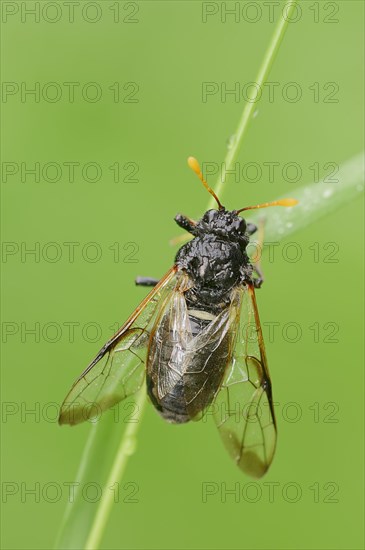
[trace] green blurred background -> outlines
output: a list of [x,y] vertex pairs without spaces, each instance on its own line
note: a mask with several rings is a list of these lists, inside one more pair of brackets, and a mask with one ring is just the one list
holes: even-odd
[[[193,154],[202,162],[222,162],[244,104],[242,97],[221,97],[222,83],[229,89],[253,81],[275,26],[269,17],[277,3],[240,2],[240,15],[224,17],[222,3],[163,1],[74,3],[73,22],[65,2],[2,2],[3,134],[2,232],[4,242],[2,304],[3,337],[2,374],[2,476],[3,489],[2,548],[50,548],[54,543],[68,499],[67,483],[73,482],[91,425],[60,429],[55,421],[55,410],[73,381],[104,342],[146,294],[132,282],[137,275],[161,276],[172,264],[175,251],[167,242],[181,233],[172,220],[177,211],[197,218],[207,206],[208,197],[186,165],[186,156]],[[363,549],[363,376],[362,203],[359,199],[289,239],[299,244],[303,255],[298,262],[286,261],[281,245],[272,261],[264,261],[266,283],[257,295],[273,382],[279,428],[278,448],[272,468],[262,481],[254,482],[240,473],[225,452],[212,421],[175,427],[163,422],[149,403],[139,434],[137,452],[130,461],[123,482],[137,487],[136,501],[115,503],[102,548]],[[232,208],[270,200],[314,179],[314,169],[323,178],[336,166],[363,149],[363,2],[303,2],[296,23],[291,23],[268,81],[277,83],[273,101],[264,93],[238,159],[243,171],[251,161],[261,166],[262,174],[257,181],[229,178],[222,202]],[[299,164],[301,175],[296,184],[281,175],[287,162]],[[218,92],[202,101],[203,82],[214,82]],[[279,162],[274,181],[269,181],[266,162]],[[296,343],[286,323],[296,323],[302,333]],[[39,162],[40,178],[23,172]],[[215,494],[203,499],[204,483],[211,483]],[[24,87],[36,89],[39,82],[39,96],[22,94]],[[77,163],[73,182],[66,163]],[[294,89],[302,92],[299,101],[290,101]],[[69,100],[69,82],[74,83],[74,101]],[[70,261],[70,243],[76,243],[74,261]],[[24,255],[24,248],[36,247],[36,255]],[[279,323],[272,339],[268,323]],[[26,13],[27,9],[39,9],[39,16]],[[205,9],[218,12],[202,19]],[[240,495],[223,494],[234,487]],[[26,331],[38,326],[36,336]],[[36,487],[36,496],[26,492]]]

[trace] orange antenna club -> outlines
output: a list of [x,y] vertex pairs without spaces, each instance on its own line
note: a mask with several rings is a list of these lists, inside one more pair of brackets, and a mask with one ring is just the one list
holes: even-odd
[[202,183],[209,193],[213,196],[216,201],[220,210],[224,208],[218,198],[214,191],[213,191],[207,183],[203,176],[200,166],[196,158],[192,157],[189,157],[187,161],[189,166],[197,175]]

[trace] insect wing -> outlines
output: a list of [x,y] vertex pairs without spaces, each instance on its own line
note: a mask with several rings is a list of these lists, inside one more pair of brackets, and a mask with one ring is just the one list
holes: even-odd
[[213,400],[222,380],[227,366],[231,361],[232,356],[234,332],[231,328],[237,325],[239,311],[233,299],[231,304],[215,317],[215,319],[194,338],[190,341],[185,356],[184,391],[187,409],[190,418],[196,421],[202,418]]
[[102,412],[136,392],[142,385],[145,373],[145,357],[151,328],[155,316],[175,284],[177,269],[174,265],[140,304],[126,322],[102,348],[98,354],[77,380],[63,402],[58,423],[74,425],[97,416]]
[[179,407],[183,407],[184,413],[189,419],[196,420],[200,419],[212,401],[221,382],[231,353],[231,335],[230,326],[238,311],[232,304],[215,317],[203,311],[195,311],[196,316],[201,319],[212,317],[206,327],[193,336],[191,326],[191,318],[192,312],[188,309],[184,293],[193,286],[193,281],[185,274],[181,274],[167,305],[159,310],[160,314],[155,323],[151,335],[147,367],[149,378],[149,385],[157,403],[164,405],[165,396],[170,401],[180,402]]
[[147,370],[151,378],[151,386],[156,398],[160,400],[173,391],[176,385],[181,383],[184,372],[184,360],[186,349],[191,338],[190,324],[188,314],[184,293],[192,284],[189,278],[185,273],[181,273],[177,281],[169,301],[165,307],[159,309],[159,315],[156,320],[153,328],[151,332],[151,338],[148,357]]
[[271,385],[254,290],[253,286],[249,285],[241,289],[241,311],[240,320],[236,327],[235,346],[231,361],[215,400],[213,412],[216,423],[226,448],[239,467],[247,474],[258,478],[264,475],[271,463],[274,455],[276,443],[276,425],[273,407]]

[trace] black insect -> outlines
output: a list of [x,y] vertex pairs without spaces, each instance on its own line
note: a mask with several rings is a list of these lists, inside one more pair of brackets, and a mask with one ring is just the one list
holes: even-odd
[[273,458],[276,441],[276,428],[271,386],[254,289],[261,286],[262,278],[259,268],[251,264],[247,252],[250,235],[256,231],[257,227],[238,216],[241,211],[275,205],[293,206],[297,201],[288,199],[232,211],[226,210],[204,179],[197,161],[190,156],[188,163],[217,202],[218,210],[208,210],[198,222],[179,214],[174,218],[178,225],[192,234],[194,238],[178,250],[174,265],[161,280],[138,278],[137,284],[154,287],[125,323],[103,347],[72,387],[61,408],[59,423],[74,425],[90,418],[133,394],[141,387],[146,374],[148,394],[154,406],[165,419],[173,423],[181,423],[199,419],[210,405],[222,438],[230,454],[242,470],[252,476],[261,477],[267,470]]

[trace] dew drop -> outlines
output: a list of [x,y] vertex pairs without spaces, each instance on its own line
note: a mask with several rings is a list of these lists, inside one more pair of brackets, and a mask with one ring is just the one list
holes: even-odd
[[227,143],[227,148],[229,151],[233,147],[235,143],[236,136],[237,135],[233,134],[228,138]]
[[128,456],[130,456],[134,454],[137,446],[137,443],[135,437],[131,437],[126,443],[125,450],[125,454]]

